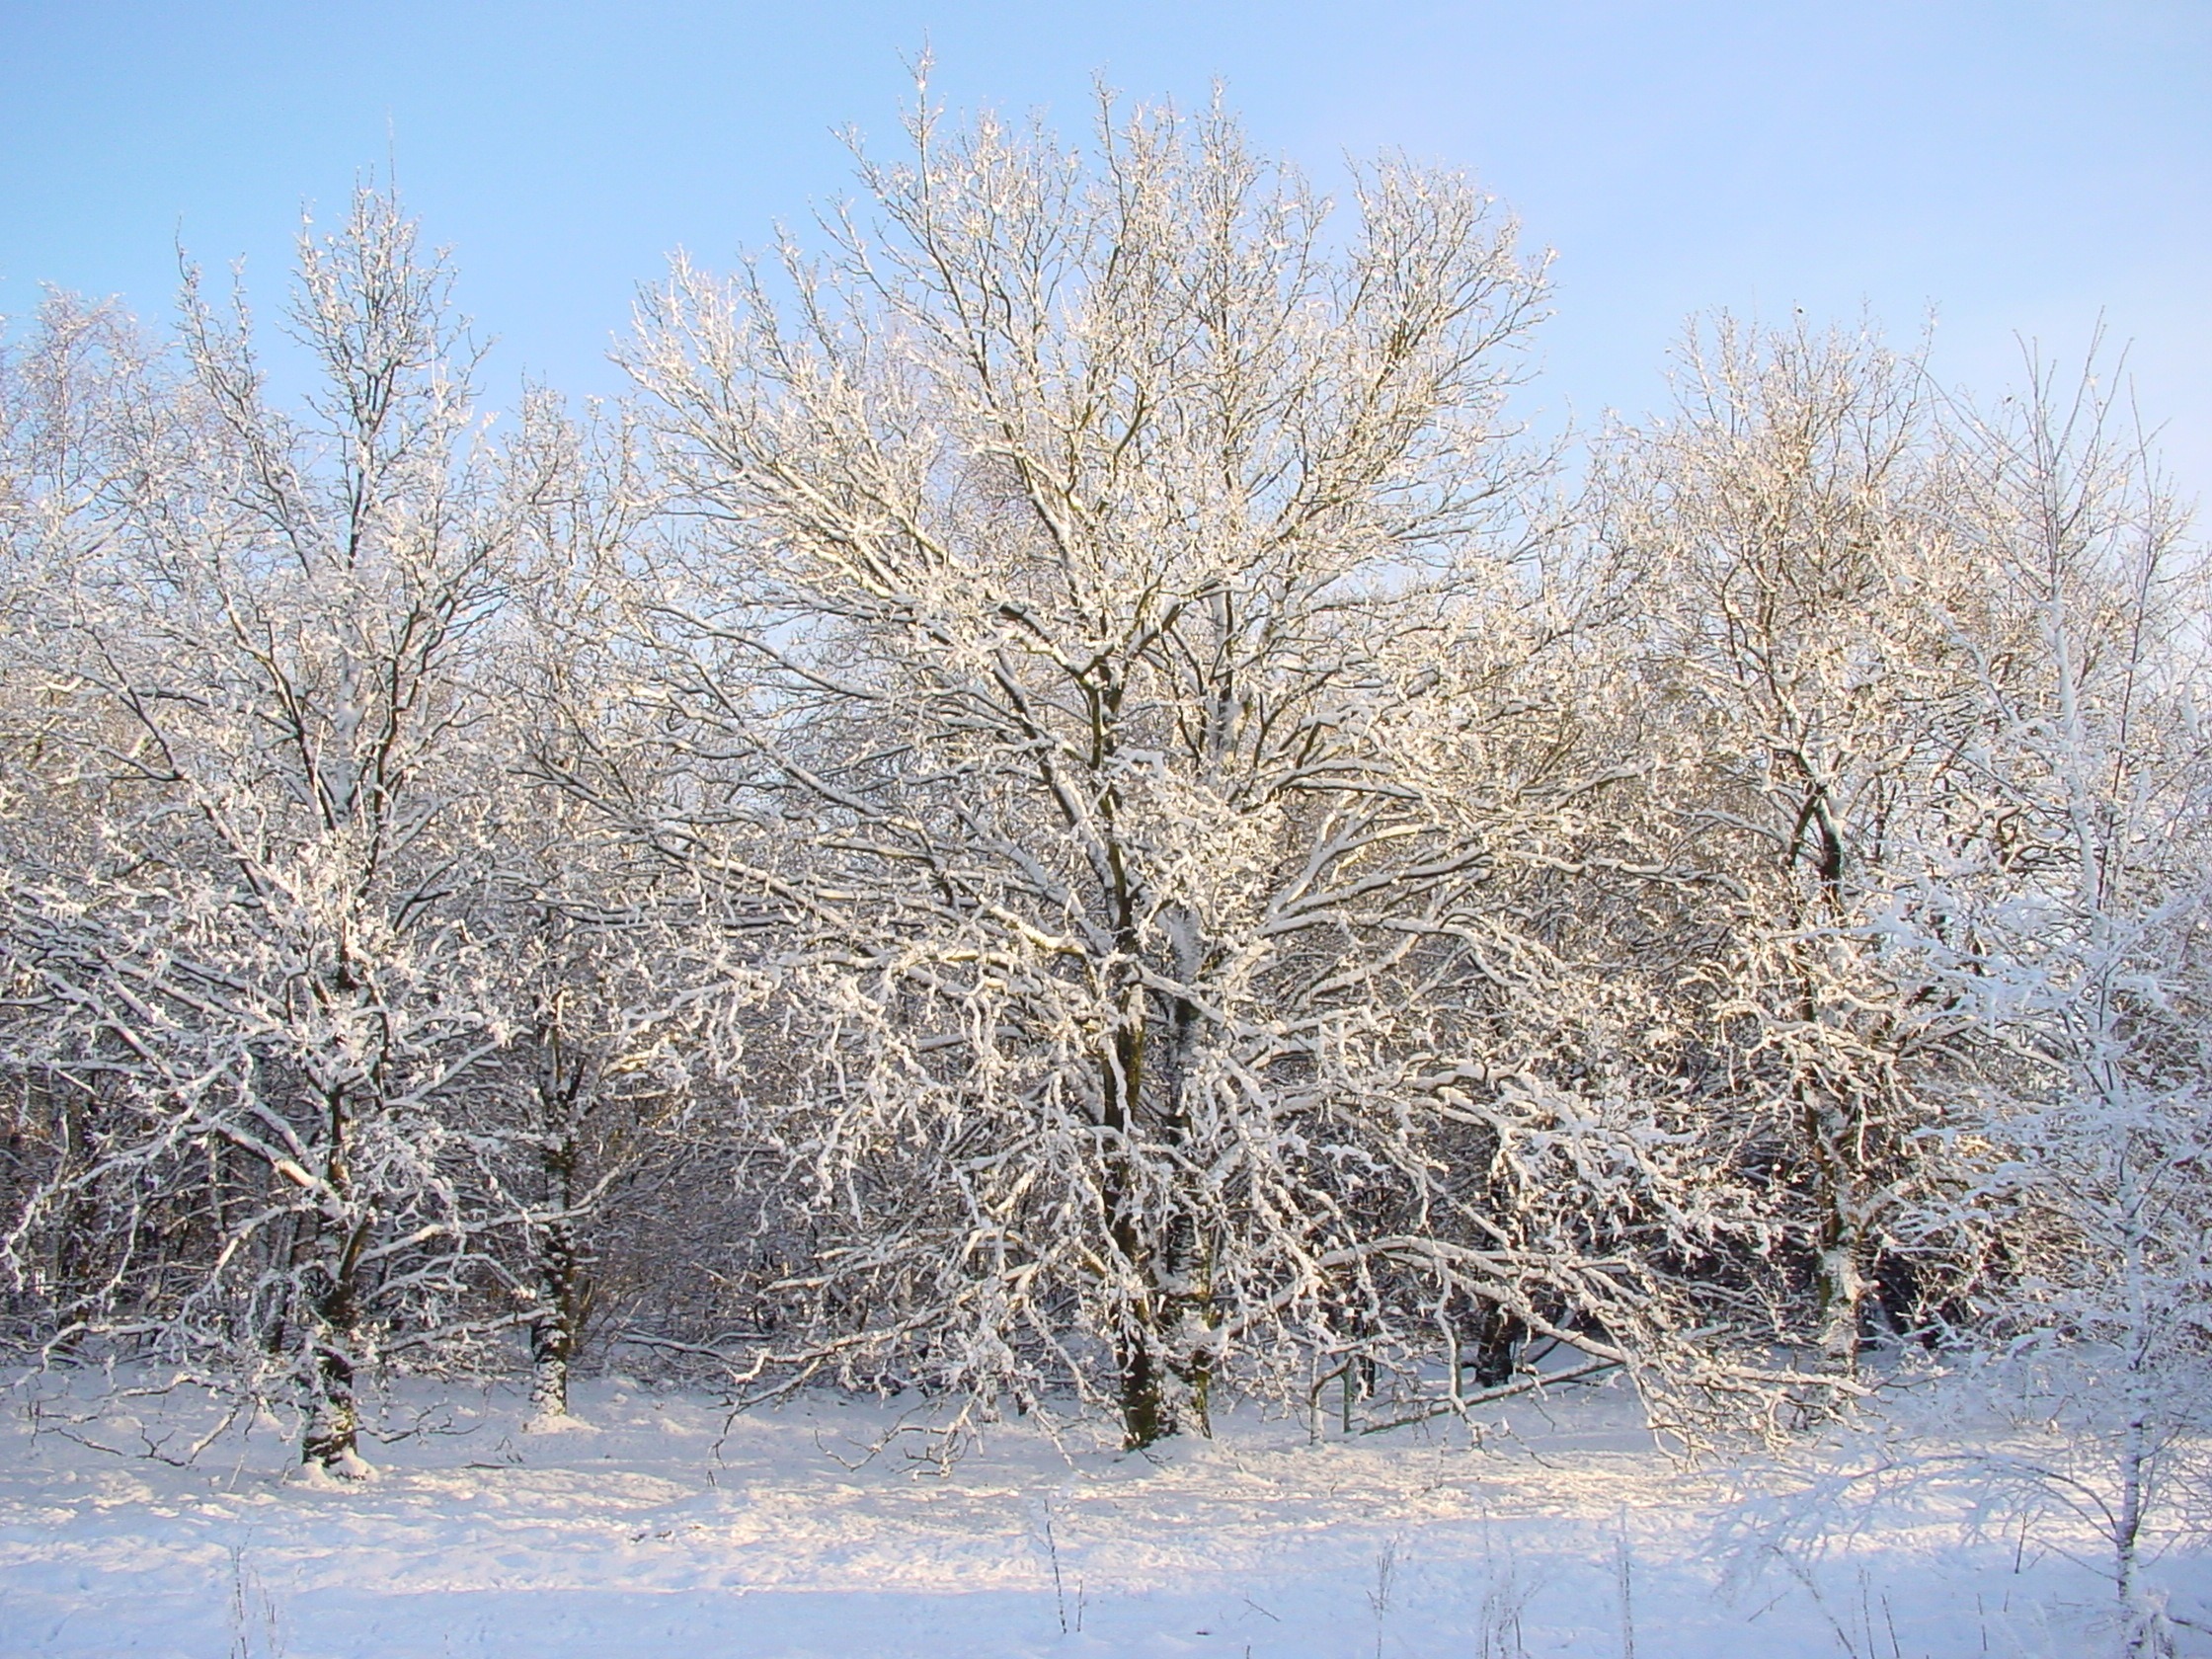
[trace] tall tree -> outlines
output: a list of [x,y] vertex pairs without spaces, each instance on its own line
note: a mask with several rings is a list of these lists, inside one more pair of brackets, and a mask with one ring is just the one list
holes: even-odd
[[1092,153],[987,118],[953,133],[924,106],[909,121],[910,160],[860,165],[875,227],[838,219],[822,264],[793,247],[725,284],[682,265],[646,306],[631,359],[694,531],[672,549],[643,609],[664,652],[653,692],[685,780],[647,830],[774,920],[793,1018],[818,1036],[780,1131],[810,1191],[819,1264],[787,1286],[808,1321],[783,1352],[803,1370],[894,1353],[963,1389],[1034,1391],[1046,1370],[1087,1382],[1098,1351],[1130,1445],[1205,1420],[1209,1387],[1231,1356],[1288,1380],[1308,1352],[1391,1351],[1471,1304],[1614,1356],[1651,1332],[1662,1303],[1618,1246],[1644,1224],[1653,1137],[1568,1042],[1602,976],[1574,977],[1504,894],[1522,873],[1553,870],[1579,810],[1613,775],[1585,770],[1552,691],[1571,678],[1571,634],[1529,568],[1519,490],[1534,470],[1503,425],[1502,403],[1545,289],[1491,202],[1463,179],[1389,162],[1360,174],[1346,232],[1303,181],[1252,156],[1228,117],[1104,111]]

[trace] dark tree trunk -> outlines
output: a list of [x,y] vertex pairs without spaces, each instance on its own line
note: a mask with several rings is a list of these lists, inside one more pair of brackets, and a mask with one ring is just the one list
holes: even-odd
[[1527,1328],[1517,1316],[1494,1304],[1480,1304],[1470,1336],[1466,1364],[1472,1368],[1474,1384],[1479,1388],[1500,1387],[1512,1381]]
[[357,1468],[358,1410],[354,1350],[357,1312],[351,1265],[341,1259],[327,1288],[311,1300],[312,1331],[309,1366],[307,1418],[303,1435],[301,1462],[349,1473]]

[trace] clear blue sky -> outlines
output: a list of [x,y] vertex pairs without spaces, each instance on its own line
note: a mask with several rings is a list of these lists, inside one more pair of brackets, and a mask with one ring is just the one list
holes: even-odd
[[2168,456],[2192,494],[2212,484],[2212,1],[1729,0],[1725,3],[1309,3],[706,0],[0,0],[0,312],[26,312],[40,282],[122,296],[144,316],[166,317],[178,236],[211,270],[241,256],[264,310],[275,309],[301,202],[338,208],[357,171],[395,154],[402,189],[433,238],[456,250],[463,306],[497,339],[495,393],[526,370],[575,391],[617,389],[603,354],[632,293],[679,244],[713,265],[846,188],[839,125],[891,137],[907,84],[900,58],[930,40],[943,98],[1082,121],[1094,71],[1133,95],[1197,102],[1219,74],[1260,142],[1332,179],[1343,155],[1391,146],[1473,169],[1559,257],[1541,398],[1585,415],[1654,406],[1666,350],[1689,312],[1716,307],[1852,320],[1865,304],[1904,341],[1936,309],[1939,368],[1991,391],[2016,371],[2015,333],[2078,352],[2100,311],[2132,356],[2143,408],[2168,424]]

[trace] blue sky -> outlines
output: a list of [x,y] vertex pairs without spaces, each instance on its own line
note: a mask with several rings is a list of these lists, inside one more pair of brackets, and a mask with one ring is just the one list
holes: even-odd
[[1219,75],[1259,141],[1332,181],[1344,156],[1392,147],[1470,168],[1521,215],[1529,240],[1557,249],[1557,314],[1543,334],[1543,405],[1647,411],[1662,399],[1664,356],[1688,313],[1714,308],[1851,321],[1866,306],[1903,341],[1936,309],[1938,368],[1989,393],[2017,374],[2016,334],[2078,353],[2101,312],[2115,341],[2131,341],[2139,395],[2185,489],[2212,490],[2212,0],[1624,3],[1045,3],[676,0],[385,0],[337,6],[315,0],[0,0],[0,312],[24,313],[41,281],[123,297],[144,316],[167,316],[178,237],[211,270],[241,257],[263,310],[275,309],[301,202],[337,209],[357,172],[394,156],[403,191],[433,239],[455,249],[462,305],[495,337],[494,393],[526,371],[578,392],[620,388],[603,355],[633,291],[679,245],[713,265],[848,187],[837,127],[893,137],[909,56],[926,39],[938,58],[937,92],[956,108],[1041,109],[1066,128],[1084,121],[1094,72],[1135,96],[1198,102]]

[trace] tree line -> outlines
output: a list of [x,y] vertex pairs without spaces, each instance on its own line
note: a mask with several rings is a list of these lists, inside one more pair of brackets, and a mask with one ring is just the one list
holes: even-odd
[[712,1371],[750,1399],[816,1382],[940,1397],[952,1421],[1077,1400],[1109,1412],[1132,1447],[1194,1430],[1230,1394],[1312,1408],[1323,1385],[1458,1411],[1561,1369],[1620,1368],[1671,1433],[1778,1432],[1844,1407],[1910,1356],[2027,1355],[2095,1367],[2097,1409],[2138,1475],[2200,1400],[2207,1302],[2205,612],[2198,550],[2123,400],[2033,360],[2013,397],[1979,408],[1867,331],[1702,323],[1680,349],[1671,412],[1547,448],[1512,423],[1547,285],[1507,216],[1464,177],[1383,159],[1333,205],[1218,113],[1106,109],[1091,143],[920,107],[900,160],[860,159],[858,204],[720,276],[681,262],[640,300],[622,403],[576,407],[541,387],[490,420],[450,277],[389,193],[363,189],[334,232],[305,231],[283,332],[316,374],[296,408],[268,395],[264,331],[188,271],[174,329],[150,334],[113,305],[53,296],[0,358],[0,1047],[3,1338],[19,1362],[97,1366],[296,1412],[303,1460],[348,1473],[378,1375],[528,1367],[545,1415],[594,1343]]

